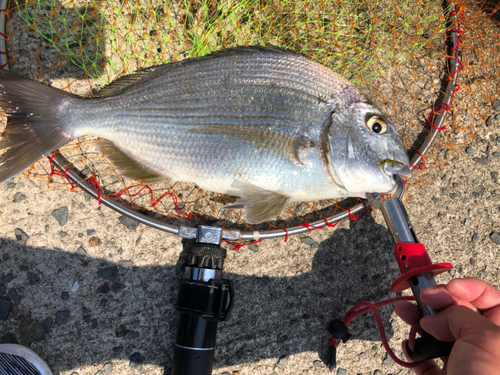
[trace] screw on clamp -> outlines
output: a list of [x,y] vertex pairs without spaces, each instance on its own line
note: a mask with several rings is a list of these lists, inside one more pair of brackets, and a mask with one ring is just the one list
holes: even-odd
[[187,264],[181,278],[176,307],[179,312],[179,326],[175,346],[172,367],[172,375],[211,375],[213,367],[216,339],[217,326],[219,322],[227,320],[232,309],[234,298],[233,283],[223,276],[223,264],[226,257],[226,250],[220,246],[224,231],[220,228],[208,226],[200,226],[197,228],[181,227],[180,231],[185,237],[196,241],[185,243],[184,252],[187,256]]

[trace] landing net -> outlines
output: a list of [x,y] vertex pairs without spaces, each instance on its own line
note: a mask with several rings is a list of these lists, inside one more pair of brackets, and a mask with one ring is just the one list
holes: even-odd
[[[391,118],[409,151],[417,160],[412,178],[407,181],[406,199],[410,199],[445,170],[448,163],[458,156],[483,127],[492,123],[492,108],[500,93],[500,72],[499,7],[486,1],[446,4],[437,1],[371,0],[322,1],[318,0],[245,1],[183,0],[170,1],[88,0],[60,1],[36,0],[14,0],[10,8],[1,10],[6,16],[5,40],[8,52],[0,55],[12,71],[72,93],[91,97],[104,86],[121,76],[146,67],[203,55],[225,48],[243,45],[273,45],[297,51],[327,66],[350,80]],[[319,222],[330,225],[332,216],[339,214],[354,218],[355,212],[364,208],[360,200],[330,200],[290,204],[278,219],[257,225],[246,224],[243,210],[219,210],[221,206],[232,203],[235,198],[202,190],[194,185],[180,182],[146,186],[138,182],[126,180],[115,171],[102,152],[99,138],[82,137],[59,150],[64,160],[59,167],[44,157],[24,173],[41,181],[52,189],[81,191],[68,177],[68,173],[76,173],[97,191],[98,198],[122,203],[133,212],[142,212],[169,225],[196,227],[202,223],[240,231],[246,239],[252,238],[252,233],[274,231],[286,236],[291,227],[312,229],[310,223]],[[419,148],[429,132],[439,133],[424,156]],[[443,104],[448,82],[458,72],[458,83],[452,87],[450,104]],[[444,122],[438,126],[436,118],[444,114]],[[453,31],[460,44],[449,37]]]

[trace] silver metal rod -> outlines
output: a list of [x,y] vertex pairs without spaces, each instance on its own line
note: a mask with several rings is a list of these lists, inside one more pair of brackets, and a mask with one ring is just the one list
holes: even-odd
[[[383,202],[380,207],[388,227],[396,243],[400,242],[407,243],[418,243],[418,241],[412,227],[405,209],[399,198],[393,198]],[[424,273],[413,277],[408,280],[412,291],[422,316],[430,315],[436,313],[433,309],[422,302],[420,298],[420,294],[422,290],[430,286],[435,286],[436,284],[432,274]]]

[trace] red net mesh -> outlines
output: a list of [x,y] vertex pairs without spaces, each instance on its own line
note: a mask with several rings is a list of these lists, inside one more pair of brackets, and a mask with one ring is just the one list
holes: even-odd
[[[328,66],[352,81],[392,119],[411,154],[415,153],[433,125],[430,115],[439,111],[447,111],[444,127],[407,184],[407,199],[438,177],[485,125],[491,122],[492,106],[499,96],[500,55],[499,26],[499,5],[483,1],[444,6],[438,1],[393,1],[361,0],[329,1],[233,1],[219,2],[204,0],[151,1],[101,0],[56,2],[44,0],[16,1],[8,11],[6,34],[10,70],[79,95],[92,96],[103,86],[120,76],[148,66],[205,54],[219,49],[241,45],[276,45],[300,52]],[[281,216],[269,222],[250,226],[245,221],[243,210],[219,210],[221,206],[234,202],[234,197],[204,191],[191,184],[179,182],[149,186],[126,180],[115,171],[103,153],[98,138],[82,137],[59,150],[69,163],[58,171],[45,157],[26,171],[28,176],[38,179],[52,189],[79,190],[65,177],[66,167],[76,170],[98,190],[100,196],[122,201],[133,209],[163,216],[163,221],[176,225],[210,224],[243,231],[264,230],[302,225],[310,229],[309,223],[344,211],[359,201],[354,199],[341,202],[334,200],[290,204]],[[441,105],[448,79],[453,72],[446,58],[456,58],[460,52],[463,59],[457,87],[450,108]],[[446,31],[459,28],[461,39],[460,50],[452,51],[447,43]],[[458,18],[458,24],[448,24],[450,12]]]

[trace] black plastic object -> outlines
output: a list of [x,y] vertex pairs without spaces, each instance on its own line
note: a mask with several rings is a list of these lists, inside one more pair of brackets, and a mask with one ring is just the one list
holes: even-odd
[[432,359],[449,355],[452,349],[455,342],[453,341],[439,341],[434,337],[429,334],[424,334],[423,337],[418,338],[415,340],[414,351],[410,350],[408,343],[406,341],[406,350],[410,358],[414,361],[420,361]]
[[212,375],[218,322],[226,320],[229,316],[233,304],[234,296],[232,281],[223,278],[222,269],[226,254],[226,250],[217,245],[194,243],[186,243],[184,252],[187,256],[187,265],[184,269],[184,274],[181,278],[176,307],[179,312],[179,323],[172,366],[172,375]]
[[212,375],[215,349],[205,350],[194,350],[190,348],[186,348],[175,345],[174,358],[172,365],[172,375]]
[[336,367],[336,347],[332,345],[328,347],[328,366],[331,373]]
[[344,343],[348,341],[351,336],[343,322],[339,319],[335,319],[329,323],[328,328],[327,328],[329,333],[334,337],[338,339],[343,341]]

